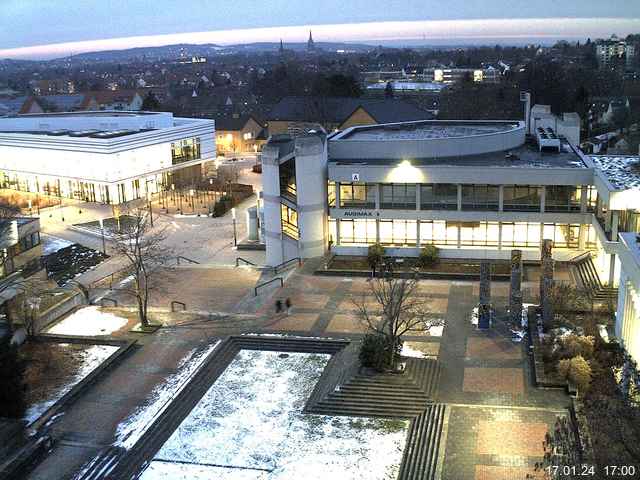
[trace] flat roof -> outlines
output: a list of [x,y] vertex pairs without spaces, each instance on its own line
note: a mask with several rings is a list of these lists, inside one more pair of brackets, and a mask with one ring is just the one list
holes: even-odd
[[122,111],[118,110],[114,111],[104,110],[98,111],[88,111],[66,112],[36,113],[15,115],[7,118],[57,118],[66,117],[64,118],[73,117],[130,117],[156,115],[161,115],[165,112],[132,111]]
[[82,130],[78,131],[64,130],[42,131],[6,131],[0,130],[0,134],[10,134],[31,135],[57,137],[78,138],[84,138],[107,139],[121,137],[156,130],[154,129],[140,129],[136,130],[130,129],[120,129],[116,130]]
[[[519,147],[510,150],[474,155],[455,156],[430,158],[426,157],[418,158],[405,158],[414,166],[491,167],[539,168],[569,168],[584,169],[589,168],[567,142],[562,143],[562,148],[560,152],[555,151],[539,151],[538,146],[531,142],[527,142]],[[396,158],[370,159],[329,158],[329,163],[336,165],[351,165],[355,164],[376,166],[395,165],[400,161]]]
[[640,156],[590,156],[596,167],[602,172],[613,187],[619,190],[636,189],[640,189]]
[[519,128],[519,122],[485,121],[431,121],[408,122],[393,124],[366,126],[360,126],[347,130],[341,135],[334,136],[333,141],[349,140],[376,141],[401,140],[423,140],[470,137],[482,135],[503,133]]

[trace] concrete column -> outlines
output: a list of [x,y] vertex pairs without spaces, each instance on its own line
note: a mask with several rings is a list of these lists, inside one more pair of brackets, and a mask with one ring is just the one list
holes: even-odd
[[586,213],[588,208],[588,197],[587,199],[588,191],[588,186],[584,185],[583,184],[580,188],[581,193],[580,204],[580,209],[581,213]]
[[500,185],[499,188],[499,211],[501,212],[503,211],[504,203],[504,185]]
[[457,210],[460,211],[462,210],[462,186],[463,185],[459,184],[457,186]]
[[334,240],[336,245],[340,245],[341,244],[340,231],[340,220],[342,219],[336,219],[336,239]]
[[334,182],[335,186],[335,203],[336,207],[334,208],[340,208],[340,182]]
[[540,190],[540,213],[544,213],[545,212],[546,196],[546,187],[541,185]]
[[579,246],[578,248],[583,251],[586,247],[586,242],[588,230],[588,225],[582,224],[580,225],[579,236]]
[[498,222],[498,231],[499,235],[498,240],[498,249],[499,251],[502,250],[502,222]]
[[610,258],[609,272],[608,279],[608,286],[613,287],[615,283],[615,273],[616,255],[611,253]]
[[510,286],[509,303],[510,317],[512,322],[517,325],[520,325],[522,312],[522,293],[521,289],[522,277],[522,250],[511,250],[511,271]]
[[421,247],[420,230],[420,220],[417,220],[416,223],[416,244],[419,249]]
[[416,211],[418,211],[420,210],[421,198],[421,186],[420,184],[416,184]]
[[611,211],[611,240],[614,241],[618,241],[618,237],[619,217],[619,211]]
[[375,209],[378,210],[380,209],[381,189],[381,184],[377,183],[375,189]]

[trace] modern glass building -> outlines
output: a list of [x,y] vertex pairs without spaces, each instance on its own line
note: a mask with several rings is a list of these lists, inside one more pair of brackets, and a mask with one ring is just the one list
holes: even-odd
[[[417,256],[422,245],[437,245],[443,258],[476,259],[509,259],[512,248],[522,250],[525,260],[539,261],[542,240],[552,239],[554,259],[567,262],[589,251],[600,284],[621,289],[635,308],[619,306],[619,311],[640,324],[639,282],[630,271],[635,267],[619,260],[631,251],[621,232],[635,237],[640,231],[640,160],[636,157],[617,159],[587,156],[548,126],[538,124],[533,128],[521,121],[423,121],[350,128],[327,137],[320,133],[299,138],[276,137],[263,150],[263,180],[267,263],[274,265],[295,257],[307,258],[324,254],[330,248],[335,255],[366,255],[369,244],[381,243],[389,256]],[[637,355],[640,360],[640,340]]]
[[93,202],[119,204],[176,186],[193,184],[200,180],[206,163],[215,159],[215,124],[211,120],[176,118],[170,113],[142,112],[113,112],[102,111],[22,115],[0,118],[0,187]]

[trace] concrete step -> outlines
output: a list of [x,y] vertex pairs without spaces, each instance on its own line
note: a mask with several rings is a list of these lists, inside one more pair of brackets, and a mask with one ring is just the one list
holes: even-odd
[[330,393],[328,396],[329,403],[336,405],[342,405],[351,404],[367,406],[386,407],[392,408],[395,407],[404,407],[422,409],[431,401],[427,398],[415,398],[399,397],[395,398],[389,397],[373,397],[365,395],[358,395],[334,393]]
[[403,459],[397,480],[436,480],[436,472],[442,434],[446,411],[446,406],[441,404],[433,404],[412,421],[408,435]]
[[[377,387],[359,386],[352,383],[340,387],[339,392],[351,395],[367,395],[375,397],[384,397],[397,398],[400,396],[407,398],[417,398],[415,399],[430,398],[424,392],[418,390],[414,391],[406,389],[400,391],[393,389]],[[332,393],[338,393],[335,389]]]
[[389,408],[373,406],[369,407],[359,405],[341,405],[338,407],[332,403],[328,404],[321,402],[314,407],[313,414],[317,414],[335,416],[349,416],[366,417],[389,418],[412,419],[421,413],[424,409],[414,408]]

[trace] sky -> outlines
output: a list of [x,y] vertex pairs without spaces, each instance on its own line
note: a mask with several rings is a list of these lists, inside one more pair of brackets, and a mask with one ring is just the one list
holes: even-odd
[[608,37],[612,32],[621,35],[640,32],[640,0],[314,0],[0,0],[0,58],[48,58],[89,51],[170,44],[179,42],[232,44],[259,41],[306,41],[309,29],[313,29],[315,41],[343,41],[376,43],[412,41],[466,43],[502,43],[564,38],[570,39]]

